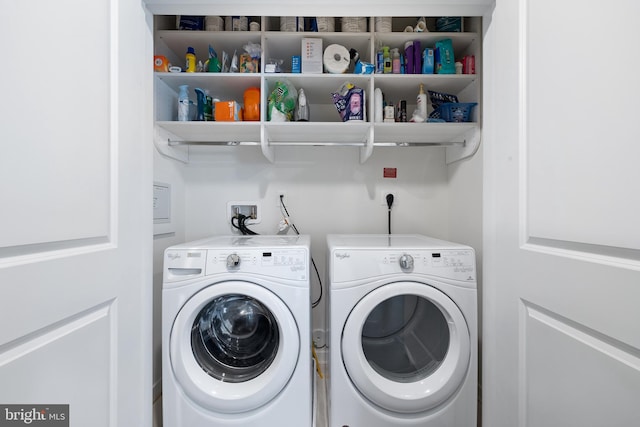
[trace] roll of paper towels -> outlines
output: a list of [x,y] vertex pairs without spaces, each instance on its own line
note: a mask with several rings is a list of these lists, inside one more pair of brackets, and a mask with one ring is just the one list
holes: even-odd
[[338,44],[332,44],[327,46],[324,52],[323,58],[323,62],[325,69],[328,73],[337,74],[345,73],[347,71],[350,64],[350,54],[346,47]]

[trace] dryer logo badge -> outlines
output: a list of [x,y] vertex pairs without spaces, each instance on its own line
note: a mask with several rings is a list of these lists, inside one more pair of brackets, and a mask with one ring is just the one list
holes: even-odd
[[167,256],[169,259],[173,260],[181,258],[181,257],[180,253],[168,253]]
[[342,259],[350,258],[350,254],[346,253],[336,253],[335,255],[337,259],[344,260]]

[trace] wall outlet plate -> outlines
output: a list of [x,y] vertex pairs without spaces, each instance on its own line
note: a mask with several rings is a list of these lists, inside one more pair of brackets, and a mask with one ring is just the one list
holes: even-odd
[[380,202],[381,205],[386,207],[387,203],[386,198],[387,194],[391,194],[395,197],[394,198],[392,206],[392,209],[398,206],[398,196],[397,191],[393,191],[388,189],[385,190],[381,190],[379,194],[379,198]]
[[232,218],[238,213],[250,217],[245,223],[245,225],[257,224],[261,222],[261,209],[260,202],[254,201],[227,201],[227,220],[231,223]]

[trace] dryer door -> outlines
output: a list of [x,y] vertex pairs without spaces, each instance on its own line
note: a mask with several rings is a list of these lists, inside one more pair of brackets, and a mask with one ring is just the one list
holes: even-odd
[[213,284],[203,289],[186,302],[176,317],[171,331],[170,344],[171,365],[180,385],[188,396],[204,408],[221,413],[236,413],[245,412],[262,406],[279,394],[289,381],[297,365],[300,347],[299,333],[294,317],[286,305],[278,296],[261,286],[251,283],[239,281],[229,281]]
[[397,282],[384,285],[371,292],[358,302],[348,317],[344,327],[341,346],[343,360],[349,376],[356,388],[373,403],[388,410],[401,413],[414,413],[426,411],[439,405],[456,392],[464,380],[470,361],[470,335],[465,318],[455,303],[442,292],[428,285],[414,282]]

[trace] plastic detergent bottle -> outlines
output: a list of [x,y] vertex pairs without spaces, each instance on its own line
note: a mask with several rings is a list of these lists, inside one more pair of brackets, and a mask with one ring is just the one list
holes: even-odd
[[211,97],[208,89],[205,89],[205,97],[204,116],[204,120],[207,121],[213,121],[213,101],[212,97]]
[[187,52],[185,57],[186,61],[186,65],[185,70],[187,72],[195,72],[196,70],[196,60],[195,51],[193,47],[188,47]]
[[190,101],[188,95],[188,85],[182,85],[179,87],[178,106],[178,121],[189,121],[189,117]]
[[389,47],[387,46],[383,46],[383,73],[391,73],[392,71],[392,61],[390,56]]
[[425,120],[427,119],[427,99],[426,94],[424,91],[424,84],[421,83],[419,87],[419,92],[417,96],[416,103],[418,112],[421,117]]
[[392,56],[392,72],[395,74],[400,74],[401,72],[401,64],[399,50],[398,48],[393,48],[392,50],[391,48]]

